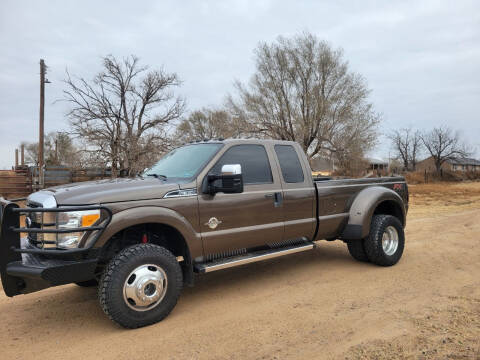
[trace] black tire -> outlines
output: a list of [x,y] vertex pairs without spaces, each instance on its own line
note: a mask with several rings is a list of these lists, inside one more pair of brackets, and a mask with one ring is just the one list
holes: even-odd
[[363,245],[364,240],[352,240],[347,242],[348,249],[350,254],[355,260],[363,262],[369,262],[369,260],[364,248],[364,243]]
[[[99,301],[103,310],[110,319],[121,326],[128,328],[137,328],[153,324],[162,320],[170,313],[175,306],[183,285],[181,269],[176,258],[171,252],[164,248],[153,244],[138,244],[124,249],[111,260],[105,269],[100,281],[98,292]],[[166,276],[167,281],[166,291],[162,299],[151,310],[138,311],[130,307],[124,299],[124,285],[131,273],[140,266],[152,263],[162,269]]]
[[[396,264],[400,259],[403,253],[404,248],[405,238],[403,227],[400,221],[396,217],[389,215],[374,215],[372,221],[369,235],[364,242],[364,248],[370,262],[380,266],[391,266]],[[384,250],[382,243],[383,236],[386,230],[390,226],[396,230],[398,237],[398,244],[393,253],[387,254]]]
[[96,279],[92,279],[90,280],[89,280],[81,282],[76,282],[75,284],[81,287],[91,287],[98,286],[99,283],[98,282]]

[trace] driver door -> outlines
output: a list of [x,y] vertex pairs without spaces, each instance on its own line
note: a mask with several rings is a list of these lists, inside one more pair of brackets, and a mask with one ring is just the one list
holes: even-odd
[[199,208],[200,226],[205,255],[230,255],[236,250],[255,247],[279,241],[283,239],[284,226],[282,208],[282,190],[277,169],[272,169],[271,164],[276,164],[269,150],[264,145],[256,144],[231,145],[207,173],[210,174],[219,174],[223,165],[230,165],[239,164],[243,175],[244,189],[243,193],[235,193],[231,194],[217,193],[215,195],[199,194]]

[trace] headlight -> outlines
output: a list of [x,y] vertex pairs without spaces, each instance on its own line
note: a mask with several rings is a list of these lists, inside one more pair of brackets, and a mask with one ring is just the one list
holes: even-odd
[[[100,219],[100,210],[93,210],[77,211],[58,213],[57,222],[58,229],[72,229],[92,226],[96,221]],[[62,248],[77,248],[84,232],[73,232],[71,233],[63,233],[57,234],[57,247]]]

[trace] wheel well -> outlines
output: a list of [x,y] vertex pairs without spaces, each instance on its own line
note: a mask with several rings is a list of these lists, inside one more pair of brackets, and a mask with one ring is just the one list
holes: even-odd
[[144,223],[131,226],[121,230],[112,236],[104,246],[100,258],[99,264],[106,264],[118,253],[127,247],[144,242],[161,246],[169,250],[173,255],[177,257],[182,268],[184,281],[191,286],[193,279],[193,268],[189,248],[183,236],[178,230],[171,226],[158,223]]
[[386,200],[377,205],[377,206],[374,211],[373,215],[383,214],[386,215],[391,215],[399,219],[403,226],[405,224],[404,220],[404,215],[402,210],[399,204],[394,201],[390,200]]

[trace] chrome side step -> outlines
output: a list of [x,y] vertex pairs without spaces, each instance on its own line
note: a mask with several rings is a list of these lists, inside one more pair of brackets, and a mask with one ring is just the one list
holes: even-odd
[[242,265],[274,258],[299,252],[311,250],[317,246],[312,242],[305,242],[299,245],[273,249],[263,250],[239,256],[227,258],[205,263],[199,263],[194,265],[195,271],[199,273],[206,273]]

